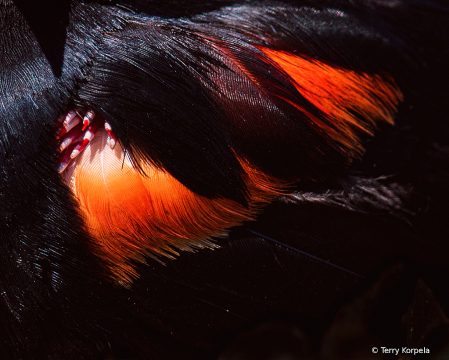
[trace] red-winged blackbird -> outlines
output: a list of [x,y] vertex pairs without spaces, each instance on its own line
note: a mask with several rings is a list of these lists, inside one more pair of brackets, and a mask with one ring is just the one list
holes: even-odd
[[[338,308],[364,290],[389,263],[403,262],[408,274],[393,292],[385,296],[370,321],[362,319],[385,346],[406,346],[406,333],[400,322],[412,300],[417,277],[423,277],[445,310],[449,309],[448,282],[449,124],[445,107],[448,98],[449,8],[443,1],[406,0],[196,1],[56,1],[0,0],[0,358],[5,359],[97,359],[111,349],[133,359],[214,359],[236,333],[266,319],[292,319],[310,338],[311,349],[293,347],[297,357],[317,352],[318,343]],[[222,358],[247,358],[238,342],[223,353]],[[253,354],[253,358],[277,358],[288,346],[280,341],[273,353]],[[274,332],[296,333],[281,321],[273,324]],[[256,344],[273,335],[255,330]],[[301,335],[291,341],[301,345]]]

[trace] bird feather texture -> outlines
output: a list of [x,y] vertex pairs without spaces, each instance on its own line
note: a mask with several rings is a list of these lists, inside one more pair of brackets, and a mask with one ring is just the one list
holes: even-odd
[[[167,1],[121,0],[110,1],[0,0],[0,318],[0,359],[99,359],[113,349],[118,357],[137,359],[215,359],[234,334],[267,317],[283,314],[295,318],[317,343],[340,306],[372,281],[384,266],[400,260],[409,265],[411,282],[406,281],[381,305],[371,330],[386,344],[402,344],[401,319],[412,299],[416,277],[423,277],[445,310],[449,309],[447,247],[449,125],[445,103],[449,94],[447,4],[439,0],[357,1],[334,0],[236,1]],[[96,118],[108,121],[118,142],[113,150],[105,146],[107,133],[101,127],[90,145],[60,174],[60,144],[55,131],[59,119],[71,109],[95,112]]]

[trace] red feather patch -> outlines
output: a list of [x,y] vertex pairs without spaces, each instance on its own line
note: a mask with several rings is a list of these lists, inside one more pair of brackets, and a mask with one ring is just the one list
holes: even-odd
[[366,74],[329,65],[314,59],[289,53],[288,52],[259,47],[261,51],[265,54],[290,76],[297,90],[311,103],[321,111],[332,126],[330,126],[298,105],[293,103],[301,112],[305,112],[310,120],[333,139],[348,149],[353,155],[361,155],[364,149],[360,141],[359,134],[372,135],[378,121],[393,124],[398,105],[403,99],[402,94],[392,78],[387,74],[383,76]]
[[144,261],[145,256],[163,255],[171,258],[178,254],[177,249],[190,251],[196,248],[217,247],[210,241],[211,237],[223,236],[227,229],[252,219],[262,205],[269,202],[282,193],[282,189],[286,188],[286,184],[261,172],[242,159],[240,161],[247,175],[245,180],[249,191],[250,206],[246,208],[231,200],[223,198],[208,199],[192,192],[168,173],[145,162],[140,164],[146,176],[137,170],[119,144],[112,150],[106,143],[107,133],[101,129],[92,142],[64,173],[65,181],[71,188],[79,202],[79,211],[85,222],[87,232],[92,236],[97,247],[96,252],[110,265],[110,269],[115,279],[125,285],[138,276],[130,260]]

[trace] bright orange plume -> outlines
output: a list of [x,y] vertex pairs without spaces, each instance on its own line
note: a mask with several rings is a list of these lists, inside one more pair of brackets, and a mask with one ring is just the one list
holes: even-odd
[[395,123],[393,118],[397,110],[397,106],[403,99],[402,93],[390,76],[370,75],[329,65],[314,59],[296,55],[283,51],[273,50],[262,47],[258,48],[280,67],[285,73],[289,75],[300,94],[322,112],[331,126],[303,109],[297,104],[291,103],[305,114],[312,122],[355,155],[359,155],[364,151],[359,139],[359,135],[364,134],[372,135],[377,122]]
[[146,175],[139,174],[118,143],[113,151],[106,144],[107,133],[100,129],[91,145],[86,148],[81,156],[65,172],[65,181],[71,188],[78,200],[80,214],[84,219],[87,230],[97,244],[96,252],[108,263],[115,279],[125,285],[138,275],[134,268],[131,260],[144,261],[145,256],[163,255],[171,258],[177,254],[177,249],[188,250],[205,247],[216,247],[209,239],[213,236],[224,235],[226,230],[247,220],[251,220],[262,204],[269,202],[280,194],[285,185],[279,181],[262,173],[241,159],[241,163],[248,175],[246,181],[250,195],[250,206],[246,208],[231,200],[223,198],[209,199],[195,194],[169,174],[145,162],[140,164]]

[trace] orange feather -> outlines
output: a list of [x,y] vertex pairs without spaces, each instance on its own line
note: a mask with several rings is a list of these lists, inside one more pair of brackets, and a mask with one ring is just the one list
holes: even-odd
[[138,276],[131,260],[143,262],[145,256],[163,255],[171,258],[178,254],[177,249],[191,251],[196,248],[217,247],[210,238],[224,235],[227,229],[252,219],[261,206],[281,194],[286,184],[257,170],[243,159],[240,161],[246,173],[246,183],[250,196],[248,209],[229,199],[221,198],[210,199],[195,194],[166,172],[144,161],[139,164],[147,176],[142,175],[133,165],[118,143],[113,151],[106,144],[107,133],[100,129],[93,141],[65,172],[64,177],[78,200],[80,214],[84,218],[86,229],[94,241],[97,253],[108,263],[114,278],[125,286]]
[[359,138],[360,134],[372,135],[377,122],[395,123],[393,118],[397,110],[397,106],[403,99],[403,95],[393,80],[388,74],[380,75],[372,75],[329,65],[315,59],[297,55],[282,51],[259,47],[259,49],[283,71],[290,76],[299,93],[321,111],[326,117],[331,126],[304,110],[297,104],[291,103],[305,114],[312,122],[355,155],[360,155],[364,150]]

